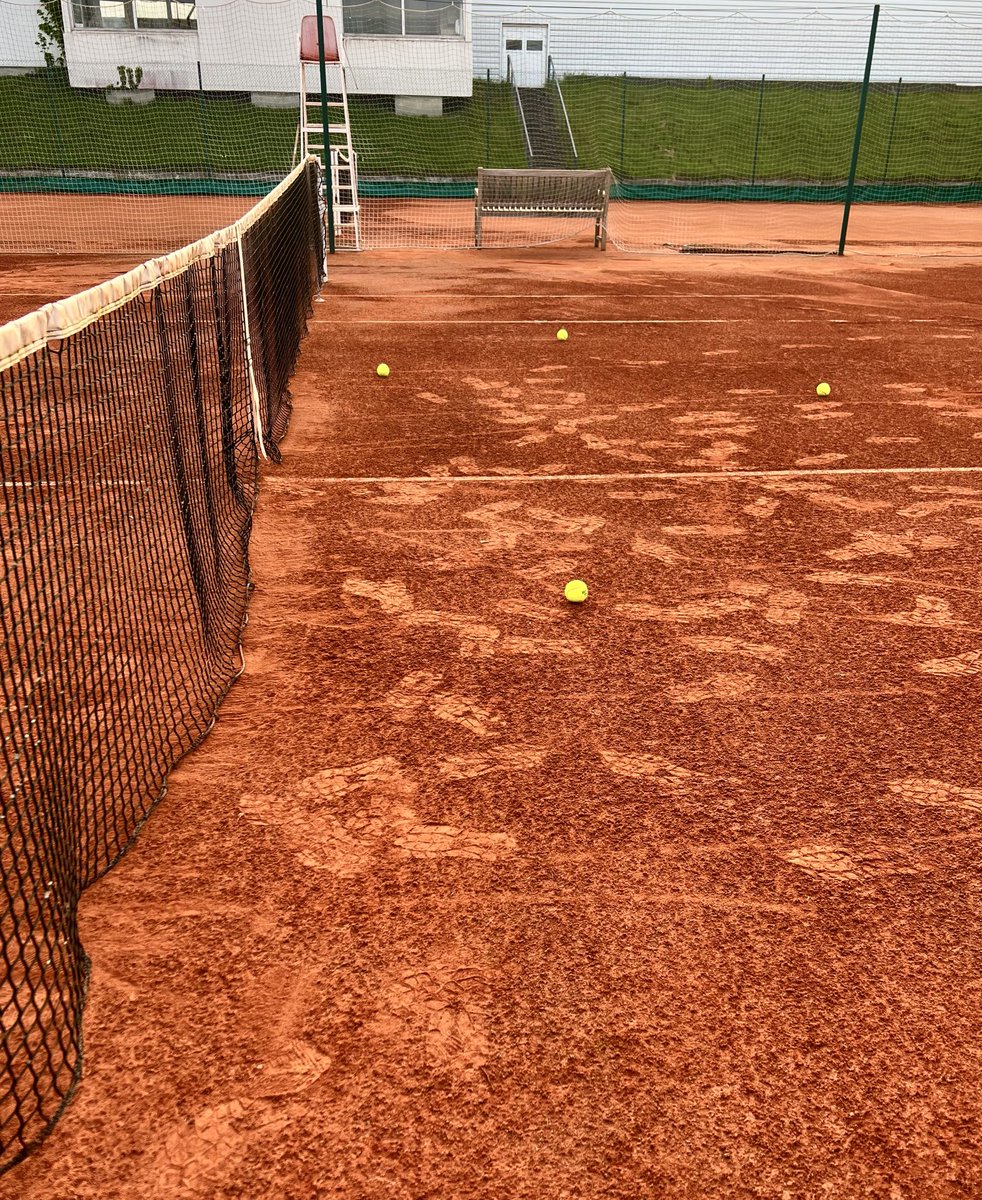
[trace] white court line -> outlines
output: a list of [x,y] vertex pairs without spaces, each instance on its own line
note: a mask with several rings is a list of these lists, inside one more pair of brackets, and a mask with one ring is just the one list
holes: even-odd
[[[562,318],[519,319],[500,319],[490,317],[470,319],[398,319],[344,320],[344,326],[371,325],[477,325],[482,327],[505,325],[554,325]],[[756,315],[746,317],[730,318],[652,318],[610,319],[569,317],[568,322],[571,326],[596,325],[698,325],[759,324],[761,319]],[[864,326],[889,324],[900,325],[919,323],[937,323],[939,319],[908,319],[888,316],[879,320],[868,318],[786,318],[776,317],[773,323],[778,325],[837,324]],[[309,320],[308,325],[329,325],[336,328],[339,323],[337,319],[316,318]]]
[[[353,292],[335,293],[334,298],[342,301],[364,299],[375,301],[382,299],[398,300],[406,297],[435,296],[445,300],[468,299],[479,299],[488,301],[498,299],[576,299],[598,301],[616,299],[626,303],[638,298],[674,299],[745,300],[757,299],[778,300],[796,299],[817,301],[826,297],[807,296],[800,293],[761,293],[741,294],[655,291],[651,292],[609,293],[584,292],[572,293],[532,293],[462,292],[441,290],[443,291],[415,291],[403,293]],[[32,293],[7,293],[6,294],[32,294]]]
[[267,475],[263,485],[320,484],[418,484],[499,483],[582,482],[593,483],[695,479],[705,481],[725,482],[742,479],[859,476],[865,477],[880,476],[967,474],[982,474],[982,465],[946,467],[925,466],[919,467],[794,468],[728,471],[671,471],[632,473],[586,474],[433,476],[349,476],[345,477],[323,476],[287,476]]

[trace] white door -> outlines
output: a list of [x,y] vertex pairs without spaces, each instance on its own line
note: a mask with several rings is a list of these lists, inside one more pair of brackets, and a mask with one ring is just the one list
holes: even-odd
[[517,87],[543,87],[547,80],[547,37],[548,27],[544,25],[502,25],[502,76],[507,77],[507,66],[510,59],[513,79]]

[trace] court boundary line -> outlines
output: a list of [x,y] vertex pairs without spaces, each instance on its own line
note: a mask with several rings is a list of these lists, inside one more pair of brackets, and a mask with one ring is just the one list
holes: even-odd
[[[571,326],[598,325],[705,325],[760,324],[759,314],[745,317],[727,318],[593,318],[570,317],[565,320]],[[526,319],[499,319],[489,317],[472,319],[392,319],[348,320],[346,326],[405,325],[473,325],[485,327],[507,325],[554,325],[563,319],[559,317]],[[955,317],[950,322],[945,318],[913,318],[889,317],[878,319],[857,319],[853,316],[841,318],[778,318],[776,323],[782,325],[813,324],[838,324],[862,326],[890,324],[894,325],[955,323]],[[313,318],[308,321],[309,326],[329,325],[336,328],[338,319]],[[978,317],[966,316],[964,321],[978,321]]]
[[419,476],[321,476],[265,475],[264,484],[396,484],[400,483],[423,484],[564,482],[584,482],[588,483],[662,481],[673,480],[725,481],[765,478],[841,477],[964,474],[982,474],[982,465],[943,467],[928,466],[849,468],[780,468],[726,472],[668,471],[599,474],[593,473],[574,474]]

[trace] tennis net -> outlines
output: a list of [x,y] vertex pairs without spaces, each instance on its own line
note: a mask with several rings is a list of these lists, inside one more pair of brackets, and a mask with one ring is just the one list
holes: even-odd
[[81,1025],[89,966],[77,929],[77,904],[84,889],[119,860],[162,795],[171,766],[206,734],[237,671],[249,586],[249,540],[262,456],[277,458],[289,417],[289,384],[314,294],[325,277],[319,167],[311,158],[234,225],[125,275],[0,328],[0,544],[0,785],[3,795],[0,847],[0,1006],[0,1171],[14,1165],[51,1129],[68,1101],[81,1072]]

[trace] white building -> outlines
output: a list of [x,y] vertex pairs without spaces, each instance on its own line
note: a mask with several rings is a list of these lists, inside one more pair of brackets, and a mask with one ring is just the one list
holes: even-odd
[[[441,98],[470,96],[474,77],[504,78],[509,62],[518,84],[541,86],[550,72],[697,78],[856,79],[863,75],[872,4],[821,4],[806,0],[721,7],[718,0],[689,0],[681,7],[655,0],[444,0],[326,0],[325,9],[342,31],[352,94]],[[116,83],[119,65],[143,69],[142,87],[183,91],[239,92],[286,96],[297,94],[297,38],[301,16],[315,11],[312,0],[62,0],[70,81],[76,87],[103,87]],[[882,6],[873,78],[982,85],[982,0],[921,0],[920,7]],[[0,0],[0,68],[22,69],[41,62],[37,46],[37,0]]]

